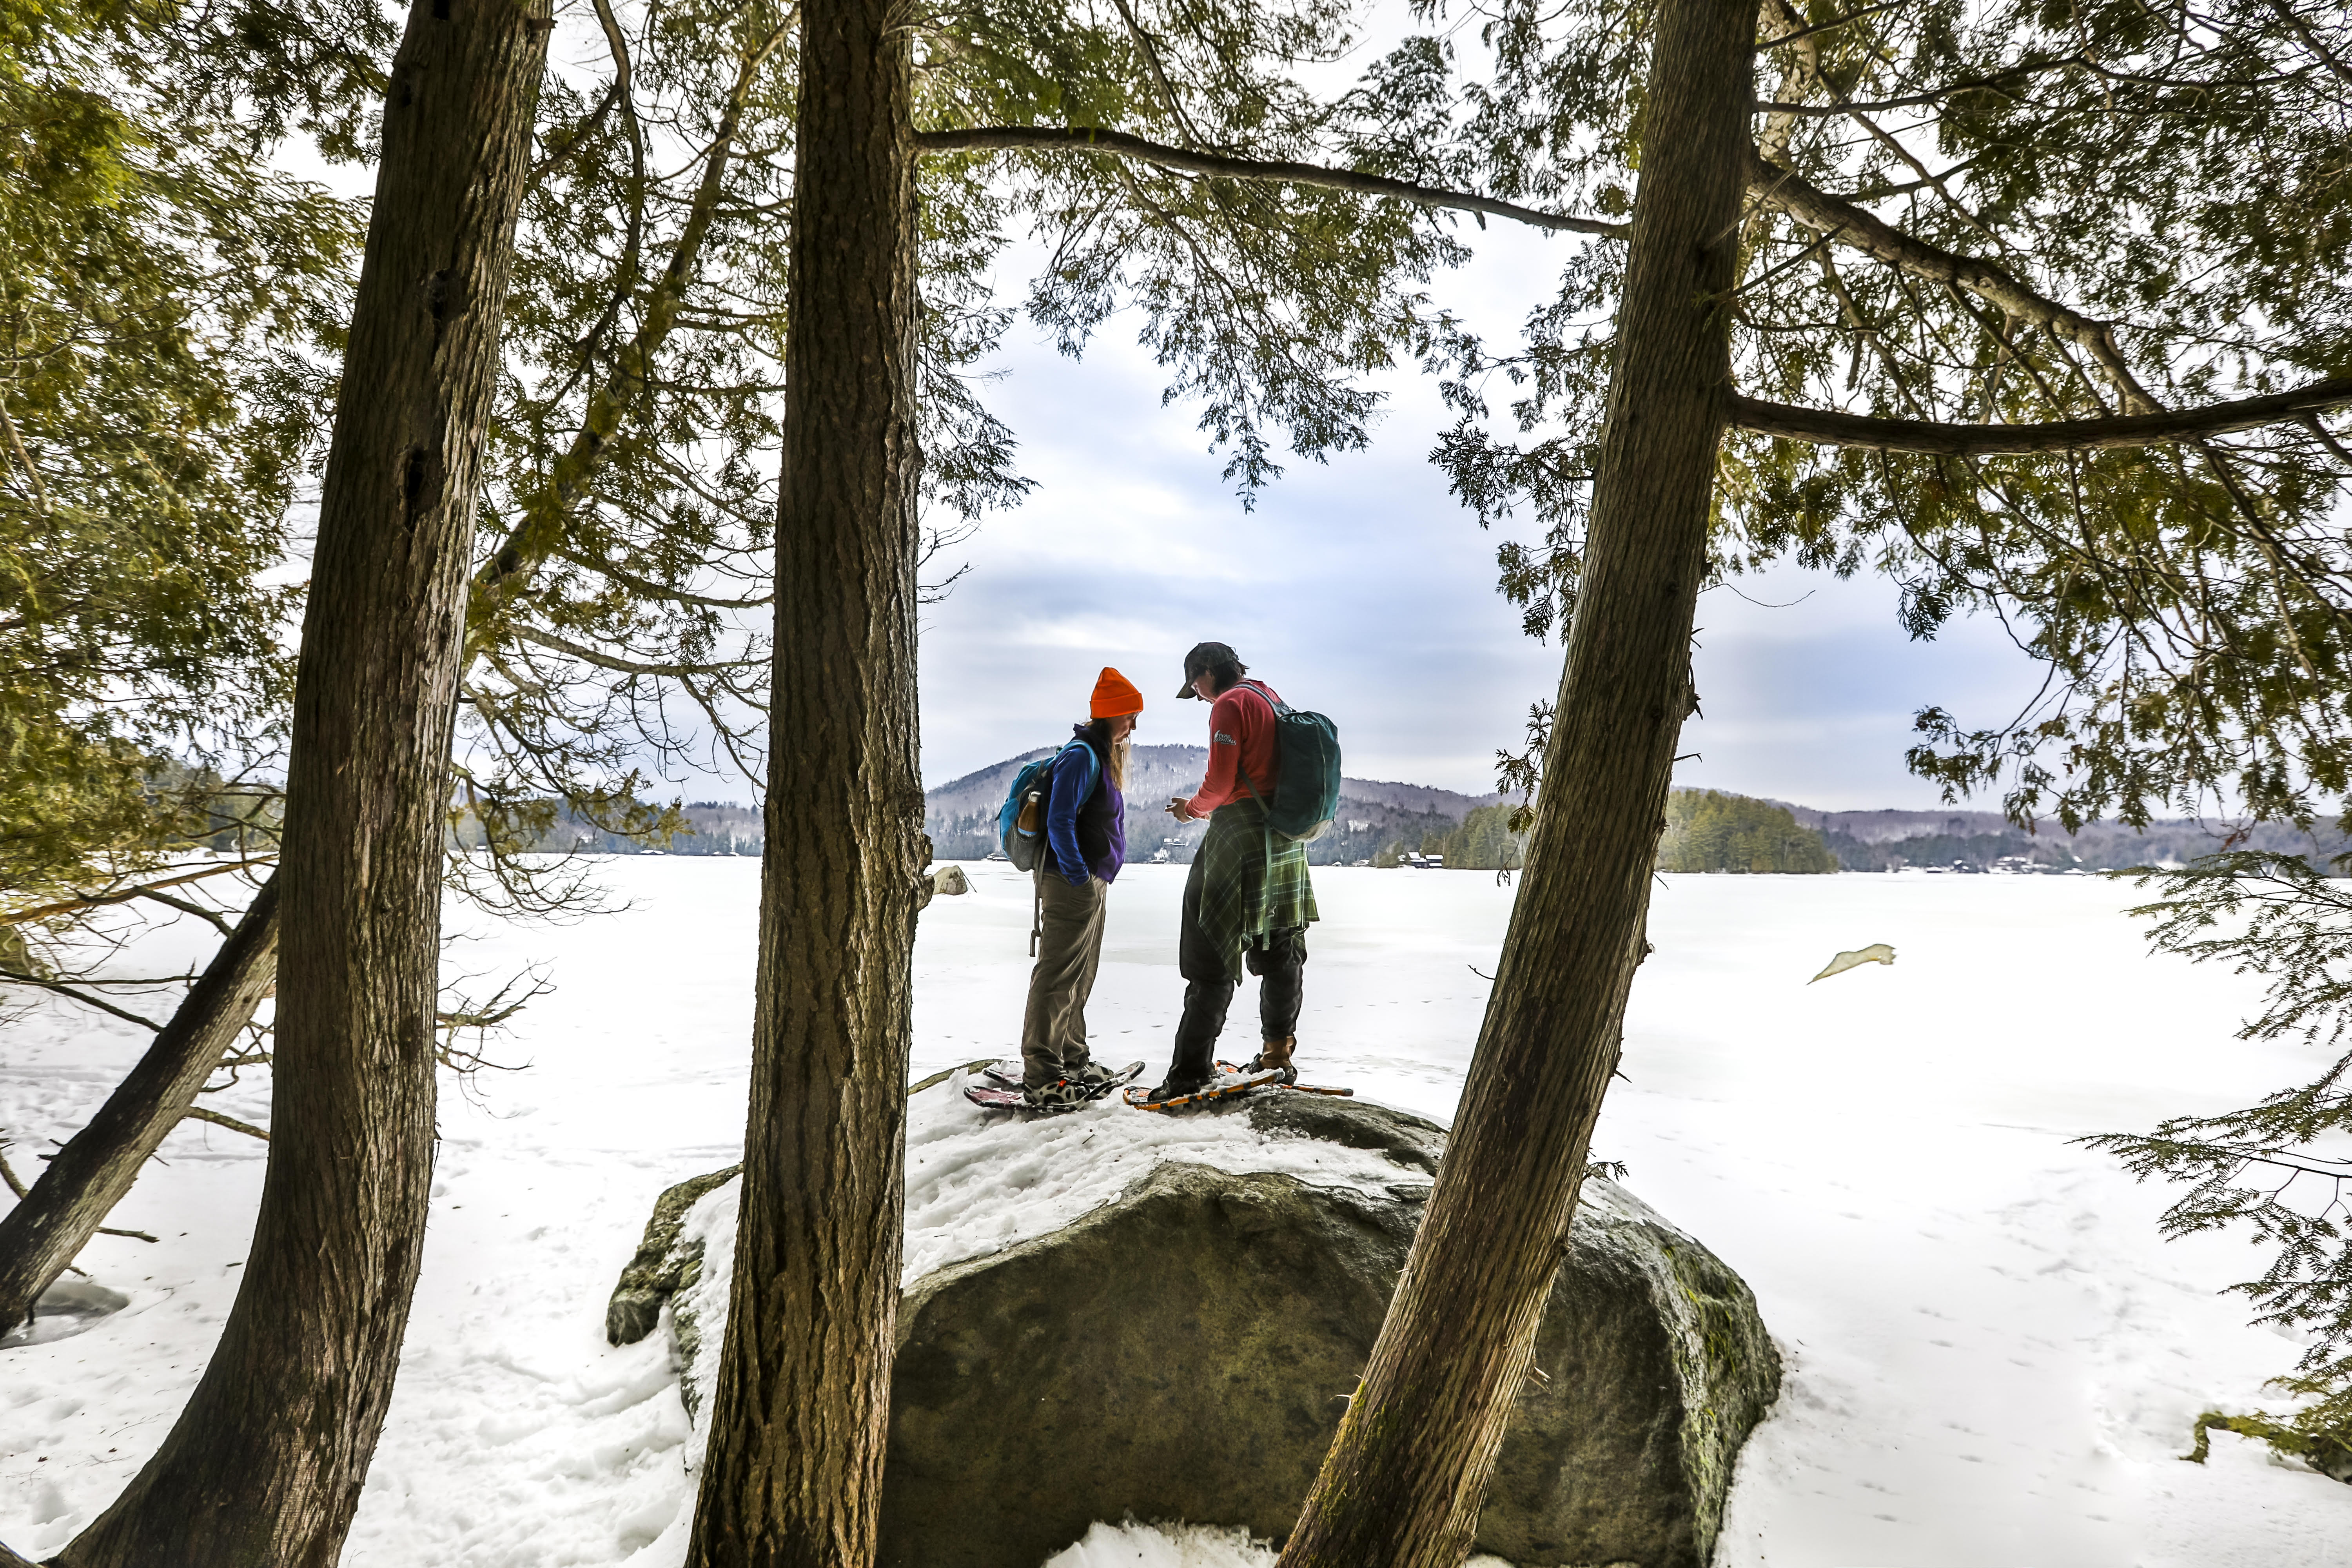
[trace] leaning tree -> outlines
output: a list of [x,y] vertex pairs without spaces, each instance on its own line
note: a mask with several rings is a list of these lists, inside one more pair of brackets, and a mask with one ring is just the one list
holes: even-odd
[[[1160,352],[1204,392],[1245,481],[1266,471],[1262,411],[1361,412],[1341,374],[1433,332],[1466,417],[1439,448],[1464,495],[1489,512],[1528,500],[1554,525],[1545,548],[1506,553],[1507,587],[1568,630],[1568,662],[1548,723],[1529,864],[1446,1161],[1377,1349],[1284,1559],[1292,1564],[1452,1563],[1464,1555],[1574,1205],[1634,970],[1675,738],[1694,702],[1688,646],[1697,594],[1715,574],[1777,555],[1902,574],[1916,630],[1973,603],[2011,607],[2060,676],[2058,702],[2020,731],[1967,731],[1935,714],[1917,765],[1967,785],[2021,761],[2015,809],[2136,805],[2222,779],[2204,758],[2268,743],[2232,727],[2282,700],[2314,713],[2345,651],[2322,527],[2340,455],[2320,416],[2352,402],[2335,310],[2343,247],[2339,20],[2277,0],[2210,15],[2173,6],[1795,9],[1707,0],[1626,7],[1505,5],[1483,34],[1492,78],[1451,89],[1444,46],[1417,39],[1380,64],[1348,111],[1244,90],[1194,7],[1118,6],[1121,27],[1091,34],[1051,16],[918,21],[879,0],[836,0],[802,12],[804,86],[793,290],[841,313],[791,360],[779,566],[807,614],[778,635],[756,1058],[740,1244],[695,1561],[863,1561],[871,1555],[898,1244],[899,1110],[919,798],[913,773],[905,334],[914,154],[1016,152],[1015,192],[1060,240],[1032,307],[1082,336],[1139,256]],[[1501,356],[1418,315],[1397,282],[1452,242],[1411,237],[1326,275],[1287,336],[1243,346],[1217,335],[1217,304],[1286,299],[1267,249],[1213,265],[1202,235],[1298,236],[1307,260],[1337,201],[1367,197],[1359,229],[1424,237],[1412,215],[1447,207],[1591,236],[1518,353]],[[1496,367],[1526,379],[1521,444],[1486,431],[1475,378]],[[1754,85],[1759,48],[1780,68],[1768,99]],[[2324,747],[2294,753],[2326,788]],[[2270,150],[2284,193],[2254,190]],[[2212,658],[2158,662],[2203,637]]]
[[[2347,557],[2326,524],[2346,471],[2322,415],[2352,403],[2343,330],[2347,203],[2341,16],[2274,0],[2205,12],[2179,6],[1835,8],[1668,0],[1650,14],[1508,7],[1493,33],[1496,79],[1466,95],[1466,126],[1498,187],[1632,210],[1625,251],[1580,259],[1505,367],[1525,377],[1517,440],[1496,440],[1468,378],[1450,388],[1465,418],[1439,447],[1461,490],[1487,511],[1529,501],[1552,523],[1548,551],[1506,553],[1507,587],[1567,619],[1568,668],[1549,718],[1528,868],[1444,1168],[1383,1333],[1284,1559],[1286,1563],[1457,1563],[1466,1548],[1617,1055],[1676,728],[1695,703],[1687,654],[1696,594],[1711,574],[1778,555],[1901,576],[1915,632],[1972,605],[2006,612],[2054,675],[2045,704],[2015,725],[1973,731],[1930,710],[1913,765],[1961,789],[2015,772],[2011,810],[2144,815],[2150,801],[2196,801],[2228,784],[2255,811],[2293,815],[2305,789],[2341,790]],[[1480,344],[1456,340],[1461,369],[1495,369]],[[1759,49],[1778,70],[1759,100],[1752,62]]]
[[61,1563],[331,1563],[350,1524],[387,1405],[422,1248],[434,1144],[435,1009],[448,739],[465,625],[467,563],[512,237],[549,25],[545,9],[509,0],[438,0],[415,9],[389,77],[379,183],[352,317],[344,385],[330,448],[294,700],[284,857],[277,1124],[252,1251],[220,1346],[162,1447],[117,1501],[59,1554]]
[[[543,93],[521,209],[498,395],[488,425],[454,751],[452,888],[494,912],[529,914],[593,905],[593,887],[532,850],[566,846],[580,825],[656,843],[685,825],[677,808],[647,803],[646,769],[702,748],[748,771],[759,765],[775,477],[772,465],[786,325],[783,282],[795,56],[785,45],[789,7],[718,2],[627,13],[592,5],[571,22],[603,69]],[[155,988],[0,963],[0,981],[66,996],[156,1033],[140,1063],[0,1216],[0,1323],[18,1321],[101,1226],[173,1129],[190,1117],[261,1136],[197,1098],[268,1063],[268,1008],[280,926],[275,894],[206,897],[236,865],[170,863],[190,836],[219,835],[220,822],[199,815],[177,839],[156,834],[151,786],[135,795],[139,854],[100,879],[97,834],[51,815],[49,832],[81,873],[63,888],[13,886],[0,905],[8,931],[39,930],[53,957],[76,952],[85,925],[142,908],[219,924],[225,940],[167,1017],[154,1017]],[[160,8],[107,16],[108,58],[224,59],[187,79],[101,78],[119,113],[143,112],[141,146],[232,136],[249,157],[297,129],[347,158],[364,153],[349,122],[383,90],[373,11],[309,3],[257,16]],[[975,286],[993,247],[971,202],[941,201],[927,214],[918,358],[927,450],[921,553],[927,561],[1022,489],[1006,431],[979,405],[964,372],[1003,324]],[[215,572],[210,618],[159,621],[234,678],[262,725],[237,744],[266,760],[283,724],[282,681],[218,627],[275,554],[282,493],[222,477],[249,548]],[[267,326],[323,316],[288,279],[344,289],[324,216],[300,207],[287,220],[230,226],[247,247],[279,241],[267,267],[215,267],[273,306]],[[91,486],[61,455],[104,449],[35,423],[27,440],[57,508],[24,523],[46,561],[102,563],[74,546],[67,522],[89,511]],[[245,416],[230,426],[269,448],[287,484],[300,474],[299,430]],[[150,314],[171,325],[204,316],[205,299],[169,279]],[[226,710],[176,666],[162,695],[215,720]],[[275,858],[275,811],[262,811],[246,868],[264,875]],[[444,1029],[504,1014],[453,994],[444,1000]],[[175,363],[126,353],[101,363],[154,384]],[[20,678],[56,707],[72,694],[26,659]],[[189,539],[115,498],[113,517],[142,519],[141,537]],[[226,222],[252,204],[211,194],[201,211]],[[58,203],[87,228],[93,196],[76,187]],[[466,1071],[479,1057],[451,1044],[444,1064]],[[55,794],[30,763],[14,778]]]

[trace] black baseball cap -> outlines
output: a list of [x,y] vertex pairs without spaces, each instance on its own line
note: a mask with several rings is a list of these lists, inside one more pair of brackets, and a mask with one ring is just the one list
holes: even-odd
[[1179,699],[1193,697],[1192,681],[1216,665],[1240,662],[1236,654],[1228,645],[1214,641],[1205,641],[1195,645],[1184,658],[1184,682],[1176,695]]

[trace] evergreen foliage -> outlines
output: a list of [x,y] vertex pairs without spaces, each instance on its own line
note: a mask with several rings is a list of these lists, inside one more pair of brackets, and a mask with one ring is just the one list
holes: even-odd
[[[1735,382],[1746,396],[1956,426],[2095,418],[2264,393],[2352,368],[2352,170],[2340,156],[2352,122],[2352,19],[2326,0],[2136,4],[1852,6],[1767,0],[1760,111],[1734,321]],[[2140,823],[2166,804],[2194,814],[2225,796],[2259,815],[2304,820],[2352,781],[2352,740],[2340,696],[2352,683],[2352,544],[2331,516],[2352,458],[2321,416],[2248,433],[2161,447],[1970,458],[1733,436],[1719,462],[1716,567],[1727,575],[1783,558],[1841,574],[1880,571],[1902,584],[1904,625],[1923,639],[1968,611],[1997,612],[2052,678],[2041,700],[2010,721],[1983,727],[1932,706],[1922,710],[1912,768],[1958,795],[2005,783],[2011,814]],[[1460,416],[1433,455],[1483,521],[1525,507],[1545,528],[1542,544],[1502,548],[1502,586],[1540,635],[1573,609],[1589,480],[1596,459],[1622,251],[1594,246],[1562,267],[1559,289],[1510,349],[1451,333],[1446,395]],[[1625,212],[1642,143],[1646,11],[1514,2],[1486,25],[1495,73],[1462,89],[1461,136],[1445,145],[1499,193]]]
[[[1140,163],[1040,152],[934,154],[924,161],[929,178],[1004,190],[1003,218],[1024,221],[1052,258],[1030,284],[1026,312],[1073,356],[1117,310],[1139,310],[1142,341],[1171,378],[1163,400],[1198,398],[1201,428],[1231,455],[1224,472],[1244,498],[1280,474],[1276,441],[1307,457],[1363,447],[1379,399],[1360,378],[1427,353],[1436,320],[1419,284],[1468,251],[1418,208],[1310,186],[1181,174]],[[1047,0],[949,8],[919,35],[919,126],[944,130],[985,125],[1108,127],[1230,157],[1327,155],[1335,163],[1387,173],[1419,163],[1444,121],[1446,58],[1433,40],[1417,39],[1372,64],[1357,89],[1327,99],[1304,79],[1348,58],[1360,43],[1351,0],[1260,0],[1221,5],[1141,0],[1094,10]]]
[[1668,796],[1665,829],[1661,840],[1657,865],[1662,872],[1825,873],[1839,870],[1838,861],[1818,832],[1800,826],[1787,808],[1764,801],[1713,791],[1676,790]]
[[[2352,1164],[2336,1151],[2352,1124],[2352,881],[2327,876],[2301,857],[2243,849],[2208,857],[2179,870],[2139,869],[2137,885],[2158,884],[2165,897],[2132,911],[2150,919],[2152,947],[2265,979],[2264,1009],[2237,1032],[2245,1040],[2300,1039],[2326,1058],[2318,1076],[2237,1110],[2169,1119],[2147,1134],[2105,1134],[2084,1142],[2116,1152],[2137,1177],[2157,1176],[2187,1187],[2159,1221],[2168,1237],[2238,1228],[2269,1256],[2261,1276],[2229,1287],[2255,1303],[2257,1320],[2305,1337],[2305,1348],[2295,1373],[2276,1386],[2314,1400],[2284,1417],[2213,1417],[2199,1422],[2197,1458],[2202,1458],[2206,1426],[2217,1425],[2266,1437],[2284,1453],[2344,1467],[2352,1457]],[[2336,861],[2338,871],[2352,871],[2352,855]]]
[[1526,835],[1511,828],[1516,807],[1497,805],[1474,808],[1457,829],[1439,840],[1445,868],[1494,870],[1517,869],[1525,863]]
[[[287,553],[285,517],[318,442],[348,302],[359,216],[351,205],[271,170],[257,124],[301,127],[325,137],[348,128],[350,105],[329,86],[335,74],[238,76],[246,16],[189,7],[0,0],[0,900],[22,910],[90,881],[126,876],[201,837],[209,797],[222,784],[203,763],[241,767],[279,742],[291,667],[278,637],[296,592],[265,578]],[[326,10],[299,4],[280,13],[273,37],[311,37]],[[371,47],[389,36],[373,11],[346,21]],[[195,758],[194,773],[159,760]]]

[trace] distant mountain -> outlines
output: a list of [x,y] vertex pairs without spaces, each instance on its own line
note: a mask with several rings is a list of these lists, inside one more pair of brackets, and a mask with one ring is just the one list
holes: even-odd
[[[1341,805],[1333,831],[1308,847],[1309,862],[1327,865],[1370,858],[1398,842],[1416,848],[1426,837],[1452,832],[1475,807],[1502,801],[1501,795],[1474,795],[1432,786],[1342,776]],[[1164,848],[1172,863],[1188,863],[1207,826],[1202,823],[1179,825],[1164,814],[1165,802],[1173,795],[1191,795],[1206,772],[1207,748],[1196,745],[1139,745],[1132,750],[1125,794],[1128,803],[1126,824],[1129,858],[1146,861]],[[1048,750],[1040,747],[927,791],[926,826],[940,859],[981,858],[997,848],[995,816],[1019,769]]]
[[[1963,810],[1825,811],[1786,801],[1770,801],[1821,835],[1843,869],[1861,872],[1956,863],[1983,870],[2002,860],[2053,868],[2112,869],[2147,864],[2179,865],[2230,846],[2226,827],[2189,818],[2155,821],[2143,832],[2112,822],[2091,823],[2071,836],[2051,822],[2030,837],[1995,812]],[[1370,860],[1390,848],[1441,850],[1435,842],[1455,833],[1473,809],[1510,799],[1499,794],[1472,795],[1422,784],[1345,777],[1336,829],[1307,848],[1315,865]],[[1127,790],[1129,858],[1142,862],[1164,848],[1172,863],[1189,863],[1206,824],[1176,825],[1162,810],[1168,796],[1197,789],[1206,765],[1206,748],[1189,744],[1135,747]],[[1040,748],[965,775],[927,792],[926,825],[939,859],[980,858],[995,849],[995,813],[1021,764],[1046,753]],[[763,837],[759,806],[698,801],[683,807],[694,828],[655,853],[758,856]],[[2264,824],[2235,841],[2238,847],[2304,855],[2324,864],[2347,850],[2347,841],[2329,825],[2308,836],[2284,825]],[[647,849],[566,817],[545,836],[540,849],[598,854],[646,854]]]

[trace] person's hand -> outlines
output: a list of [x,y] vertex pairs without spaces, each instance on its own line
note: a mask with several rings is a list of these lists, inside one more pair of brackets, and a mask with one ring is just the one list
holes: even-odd
[[1171,816],[1181,823],[1195,820],[1194,815],[1191,810],[1188,797],[1179,796],[1171,796],[1168,802],[1167,810]]

